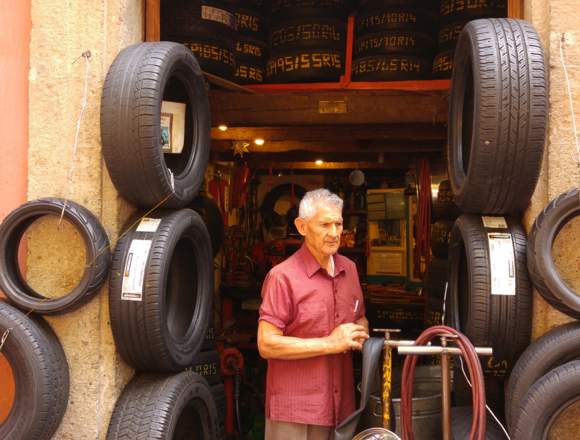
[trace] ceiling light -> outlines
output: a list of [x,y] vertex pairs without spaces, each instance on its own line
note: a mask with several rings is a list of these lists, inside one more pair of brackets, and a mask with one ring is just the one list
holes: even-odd
[[317,159],[315,162],[315,163],[317,166],[321,166],[324,163],[322,159]]
[[228,127],[228,126],[224,124],[220,124],[218,127],[219,130],[223,132],[227,131]]
[[254,143],[259,146],[265,145],[263,144],[265,143],[264,139],[260,138],[256,138],[254,141]]

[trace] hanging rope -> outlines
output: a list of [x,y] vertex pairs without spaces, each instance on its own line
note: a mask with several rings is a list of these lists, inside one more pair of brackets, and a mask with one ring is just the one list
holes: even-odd
[[431,214],[431,177],[429,163],[427,159],[419,159],[419,176],[418,183],[419,187],[418,194],[417,210],[415,226],[415,237],[416,247],[414,255],[414,276],[421,279],[430,259],[430,236]]

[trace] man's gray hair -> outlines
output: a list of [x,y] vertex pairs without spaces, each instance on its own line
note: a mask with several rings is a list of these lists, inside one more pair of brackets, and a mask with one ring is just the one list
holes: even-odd
[[335,207],[342,211],[343,205],[343,200],[337,195],[324,188],[317,189],[307,192],[301,200],[299,206],[299,217],[305,220],[308,220],[313,217],[321,206],[328,207]]

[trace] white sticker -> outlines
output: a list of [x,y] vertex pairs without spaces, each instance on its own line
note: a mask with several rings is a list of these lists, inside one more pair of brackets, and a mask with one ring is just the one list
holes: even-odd
[[140,222],[136,230],[136,232],[156,232],[161,222],[161,219],[144,217]]
[[515,259],[512,238],[511,234],[507,233],[488,233],[488,239],[490,255],[491,291],[491,295],[516,295],[516,290]]
[[235,28],[235,16],[231,12],[221,9],[209,6],[201,6],[201,18],[204,20],[209,20],[218,22],[223,24],[231,28]]
[[491,216],[482,216],[482,221],[485,228],[505,229],[509,229],[505,218],[500,216],[499,217]]
[[122,289],[121,300],[141,301],[143,294],[143,285],[145,270],[152,242],[151,240],[133,240],[130,247],[127,257],[123,274]]

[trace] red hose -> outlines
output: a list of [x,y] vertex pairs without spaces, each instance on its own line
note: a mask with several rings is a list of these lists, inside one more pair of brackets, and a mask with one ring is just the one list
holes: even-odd
[[[485,440],[486,418],[486,408],[485,387],[481,365],[474,347],[466,336],[451,327],[441,325],[428,328],[415,341],[415,345],[424,345],[436,337],[447,334],[457,335],[457,339],[453,340],[461,351],[467,367],[470,380],[472,384],[472,394],[473,416],[470,440]],[[403,440],[414,440],[412,425],[412,406],[413,398],[414,370],[418,359],[418,355],[408,355],[404,362],[402,374],[401,399],[401,431]]]

